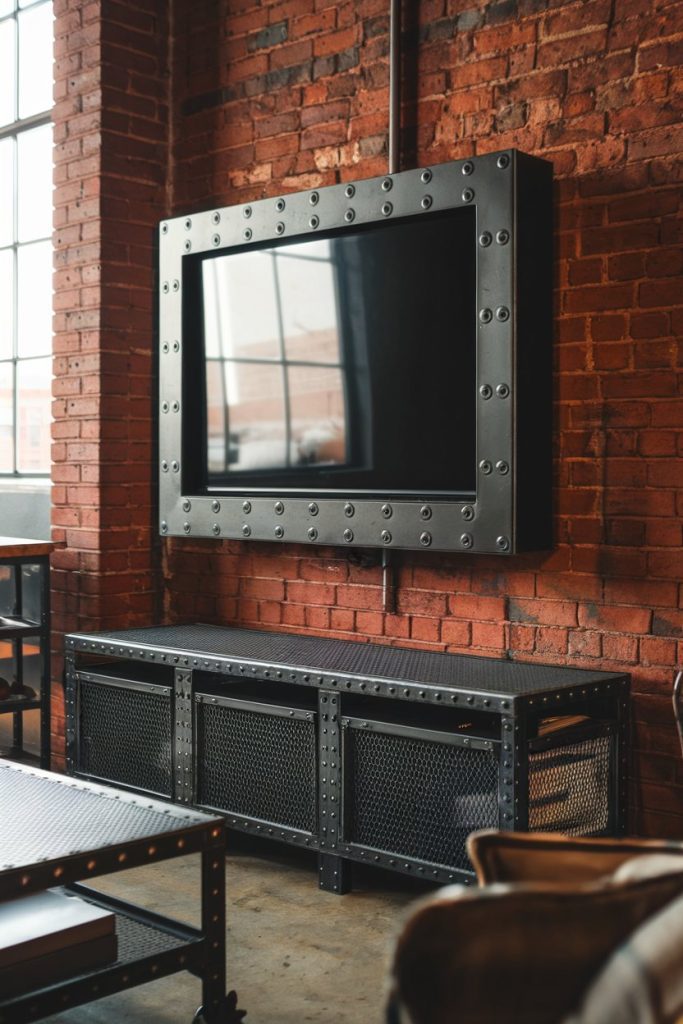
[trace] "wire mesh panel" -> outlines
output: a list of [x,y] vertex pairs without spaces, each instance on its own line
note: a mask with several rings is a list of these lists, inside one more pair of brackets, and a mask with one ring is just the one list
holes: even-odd
[[345,745],[345,772],[347,780],[345,795],[345,838],[348,842],[441,865],[469,870],[471,866],[465,850],[465,840],[472,830],[498,826],[498,761],[495,751],[456,746],[413,737],[348,728]]
[[197,708],[197,802],[201,805],[312,833],[317,832],[316,815],[316,739],[314,718],[293,717],[212,703],[198,703]]
[[528,826],[530,831],[556,831],[575,836],[610,832],[612,821],[610,807],[614,736],[608,733],[574,741],[529,754],[529,813]]
[[79,736],[76,772],[105,781],[109,781],[165,796],[172,797],[172,707],[169,693],[157,693],[81,680],[79,691]]

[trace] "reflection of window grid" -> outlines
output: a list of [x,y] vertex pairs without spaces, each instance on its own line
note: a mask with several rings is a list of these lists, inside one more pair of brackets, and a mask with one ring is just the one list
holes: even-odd
[[[221,407],[223,411],[223,423],[225,443],[223,457],[223,470],[228,472],[230,461],[230,435],[229,410],[225,383],[227,366],[235,364],[280,366],[282,376],[282,391],[284,408],[285,446],[285,457],[284,468],[294,468],[291,460],[292,444],[291,404],[288,368],[295,367],[338,369],[343,382],[345,377],[341,340],[338,346],[339,360],[312,360],[288,359],[286,351],[286,336],[282,303],[282,296],[278,261],[285,260],[302,262],[333,263],[333,261],[319,256],[296,254],[275,249],[267,251],[271,258],[277,329],[278,356],[272,357],[234,357],[222,355],[217,359],[208,360],[209,363],[219,363],[221,372],[213,378],[219,382]],[[220,330],[221,348],[223,344],[224,332]]]
[[[51,124],[51,107],[22,118],[18,115],[22,104],[20,89],[20,52],[19,19],[26,8],[33,11],[43,7],[52,8],[51,0],[11,0],[0,0],[0,25],[13,22],[14,81],[4,81],[3,88],[14,95],[13,121],[0,126],[0,141],[9,140],[12,151],[12,242],[0,249],[0,254],[10,252],[12,264],[12,313],[11,352],[9,358],[0,360],[0,380],[4,379],[3,371],[9,367],[11,398],[7,403],[0,396],[0,427],[7,424],[12,440],[12,469],[0,470],[0,477],[32,476],[48,476],[49,470],[19,470],[18,465],[20,417],[18,405],[18,383],[21,366],[27,366],[31,362],[46,359],[46,353],[27,355],[19,351],[19,320],[18,313],[19,281],[18,268],[20,251],[37,243],[51,241],[51,233],[19,242],[19,216],[18,140],[25,132]],[[30,409],[30,415],[26,422],[27,437],[35,437],[41,426],[28,422],[35,411]],[[49,421],[49,394],[44,417]],[[51,339],[47,351],[51,351]]]

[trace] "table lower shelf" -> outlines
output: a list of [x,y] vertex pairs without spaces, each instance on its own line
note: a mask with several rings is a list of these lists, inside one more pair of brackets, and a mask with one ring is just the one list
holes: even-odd
[[27,1024],[64,1009],[75,1006],[184,970],[200,975],[205,943],[203,933],[191,927],[80,885],[73,885],[67,889],[95,905],[115,912],[118,943],[118,955],[116,960],[53,984],[0,1002],[0,1024]]

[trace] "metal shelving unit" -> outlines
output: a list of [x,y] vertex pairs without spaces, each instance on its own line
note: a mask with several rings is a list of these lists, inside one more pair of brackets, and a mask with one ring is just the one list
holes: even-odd
[[[25,756],[23,713],[33,710],[40,710],[40,765],[48,769],[50,761],[50,623],[49,556],[55,545],[44,541],[0,537],[0,566],[10,569],[10,594],[0,611],[0,644],[7,643],[11,649],[11,673],[20,689],[25,681],[24,641],[34,639],[37,645],[40,659],[40,689],[35,697],[16,694],[0,700],[0,713],[13,715],[12,742],[9,757],[21,757]],[[30,596],[27,592],[28,577],[34,574],[39,577],[37,598],[34,608],[29,608]]]

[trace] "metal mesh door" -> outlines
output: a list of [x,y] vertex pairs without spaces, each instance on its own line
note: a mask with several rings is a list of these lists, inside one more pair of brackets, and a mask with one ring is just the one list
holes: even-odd
[[345,839],[351,843],[422,860],[439,865],[471,870],[464,846],[468,833],[479,828],[498,827],[498,761],[495,751],[475,749],[400,735],[350,728],[346,731],[345,752]]
[[314,717],[309,714],[308,719],[263,711],[211,703],[198,703],[197,708],[197,732],[198,746],[196,771],[198,804],[311,833],[316,833],[316,738]]
[[172,796],[172,709],[170,691],[157,693],[113,685],[80,680],[79,693],[79,713],[76,773],[144,790],[168,797]]
[[540,752],[529,752],[529,815],[528,826],[530,831],[556,831],[576,836],[610,832],[612,820],[610,810],[614,736],[607,732],[605,734],[568,742]]

